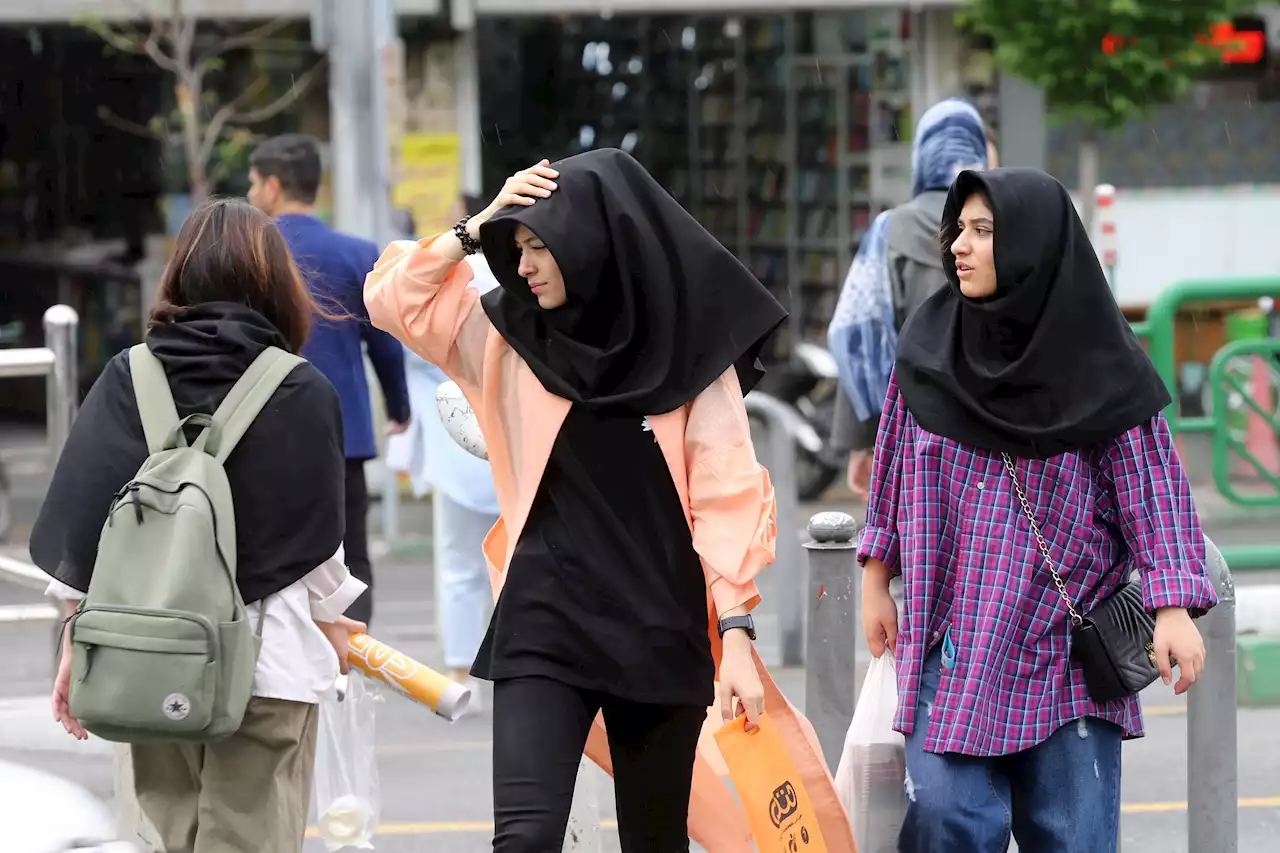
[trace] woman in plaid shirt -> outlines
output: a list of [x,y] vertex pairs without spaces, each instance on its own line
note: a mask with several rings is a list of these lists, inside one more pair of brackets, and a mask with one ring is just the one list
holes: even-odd
[[[943,258],[950,285],[926,301],[904,326],[878,433],[867,521],[858,552],[863,567],[863,622],[873,654],[896,652],[900,698],[895,727],[906,735],[908,807],[898,849],[917,853],[1006,851],[1013,836],[1022,849],[1039,853],[1100,853],[1117,849],[1122,741],[1144,734],[1138,695],[1095,704],[1070,653],[1071,610],[1085,615],[1139,569],[1144,605],[1156,615],[1155,654],[1166,685],[1177,660],[1177,693],[1185,692],[1203,668],[1204,644],[1191,618],[1217,602],[1205,569],[1204,539],[1190,489],[1162,412],[1171,398],[1121,314],[1068,194],[1050,175],[1023,168],[961,173],[949,192],[942,225]],[[1061,593],[1023,510],[1033,513],[1062,582]],[[903,576],[905,604],[900,632],[888,581]],[[1026,492],[1023,508],[1014,481]]]

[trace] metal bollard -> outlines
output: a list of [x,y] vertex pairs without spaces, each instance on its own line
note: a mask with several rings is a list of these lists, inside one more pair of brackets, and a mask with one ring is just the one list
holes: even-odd
[[58,304],[47,309],[43,317],[46,346],[53,354],[53,364],[47,377],[46,421],[51,465],[56,464],[78,410],[79,395],[78,378],[78,313],[68,305]]
[[783,402],[767,394],[752,391],[744,400],[748,413],[759,417],[765,422],[768,432],[768,467],[776,498],[776,523],[778,532],[777,559],[773,592],[777,602],[783,666],[798,666],[804,663],[804,618],[801,582],[804,558],[798,523],[798,492],[795,473],[796,447],[795,443],[801,427],[799,415]]
[[855,564],[857,522],[844,512],[821,512],[812,517],[807,528],[812,541],[805,544],[809,559],[808,584],[808,608],[804,713],[813,726],[831,772],[835,772],[843,750],[844,739],[852,718],[855,705],[860,574]]
[[1206,648],[1205,670],[1188,694],[1187,725],[1188,849],[1200,853],[1235,853],[1238,849],[1238,765],[1236,627],[1236,597],[1230,569],[1217,546],[1206,535],[1207,569],[1219,597],[1219,604],[1199,621]]

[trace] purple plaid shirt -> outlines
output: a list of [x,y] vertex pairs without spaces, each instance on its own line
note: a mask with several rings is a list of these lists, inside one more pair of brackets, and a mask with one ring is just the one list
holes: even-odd
[[[1089,698],[1081,672],[1069,657],[1070,619],[1021,508],[1000,455],[928,433],[909,414],[893,376],[890,383],[876,443],[870,502],[858,550],[859,562],[875,557],[903,576],[905,603],[897,644],[899,706],[893,727],[906,734],[915,727],[921,670],[928,652],[951,630],[956,662],[944,670],[934,706],[927,710],[925,750],[983,756],[1010,754],[1044,742],[1059,726],[1088,715],[1118,724],[1129,738],[1144,734],[1140,704],[1136,695],[1098,706]],[[1192,494],[1163,414],[1105,444],[1043,460],[1014,460],[1018,474],[1077,612],[1086,613],[1138,568],[1146,607],[1209,608],[1217,599],[1205,570],[1206,548]]]

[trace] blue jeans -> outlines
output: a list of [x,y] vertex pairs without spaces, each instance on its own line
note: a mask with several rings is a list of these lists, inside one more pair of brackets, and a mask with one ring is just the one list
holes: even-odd
[[987,758],[925,752],[923,746],[928,726],[927,710],[934,701],[943,667],[941,644],[927,658],[922,677],[914,732],[906,737],[906,755],[908,804],[898,844],[899,853],[938,853],[943,850],[970,853],[1005,853],[1012,837],[1026,853],[1115,853],[1117,846],[1119,816],[1122,731],[1118,726],[1092,718],[1081,718],[1062,727],[1041,744],[1011,755]]

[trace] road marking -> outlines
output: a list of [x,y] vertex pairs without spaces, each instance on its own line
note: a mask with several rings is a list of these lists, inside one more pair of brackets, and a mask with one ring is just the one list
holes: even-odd
[[[444,834],[483,833],[493,833],[494,823],[485,821],[438,821],[436,822],[393,822],[380,824],[376,834],[380,836],[402,836]],[[597,826],[600,830],[617,830],[617,820],[604,820]],[[319,837],[318,830],[313,827],[308,829],[307,836],[312,838]]]
[[0,606],[0,623],[36,622],[41,621],[53,621],[59,618],[58,610],[55,606],[44,604],[34,604],[32,605],[14,605]]
[[[486,821],[436,821],[432,822],[389,822],[380,824],[377,831],[378,836],[408,836],[446,834],[493,833],[493,823]],[[1180,812],[1186,811],[1188,804],[1184,801],[1124,803],[1120,809],[1123,814],[1146,814]],[[1239,809],[1280,809],[1280,797],[1239,798],[1238,805]],[[617,820],[605,820],[600,822],[599,830],[617,830]],[[307,837],[319,837],[316,828],[308,828]]]
[[[1132,803],[1122,805],[1121,810],[1123,814],[1140,814],[1178,812],[1185,811],[1189,805],[1186,801],[1174,802],[1162,802]],[[1252,797],[1238,799],[1238,809],[1255,809],[1280,808],[1280,797]]]

